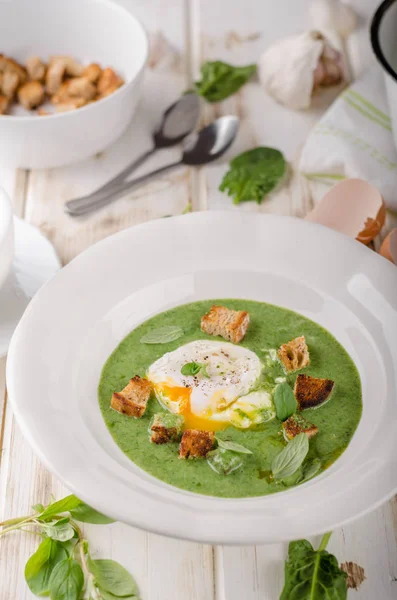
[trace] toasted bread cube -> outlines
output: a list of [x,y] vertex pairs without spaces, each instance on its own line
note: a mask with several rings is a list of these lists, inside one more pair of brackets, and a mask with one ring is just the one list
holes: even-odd
[[120,86],[124,84],[124,80],[115,73],[112,69],[108,67],[103,70],[97,82],[97,87],[99,99],[105,97],[117,90]]
[[214,445],[215,436],[214,432],[190,429],[188,429],[183,434],[179,449],[179,458],[204,458],[213,447]]
[[325,403],[329,398],[334,386],[334,380],[316,378],[302,374],[299,374],[296,379],[294,388],[294,392],[300,411],[309,408],[314,408]]
[[83,98],[86,102],[94,98],[96,94],[96,89],[94,85],[85,77],[81,76],[70,79],[67,83],[68,83],[67,92],[70,97],[76,97]]
[[6,96],[2,95],[0,95],[0,114],[5,114],[8,108],[9,104],[9,100]]
[[308,348],[306,342],[305,337],[301,336],[292,340],[289,342],[280,346],[278,350],[278,356],[284,368],[285,372],[291,373],[309,366],[310,360]]
[[318,433],[318,428],[314,425],[310,423],[300,415],[294,414],[281,424],[284,430],[284,437],[289,440],[293,439],[295,437],[301,433],[305,433],[309,439],[314,436]]
[[111,407],[115,410],[123,414],[137,418],[139,418],[144,414],[151,392],[151,385],[149,381],[138,376],[134,376],[124,389],[119,392],[114,392],[111,401]]
[[26,68],[28,76],[31,81],[35,81],[44,82],[46,71],[46,65],[44,64],[39,56],[33,56],[28,58],[26,62]]
[[20,83],[19,75],[15,72],[9,71],[3,72],[1,87],[1,91],[3,95],[10,99],[14,97],[16,91]]
[[61,60],[57,61],[54,61],[48,66],[45,80],[46,90],[49,95],[52,95],[57,93],[62,83],[64,75],[65,75],[66,67],[65,63]]
[[38,81],[30,81],[20,86],[17,93],[19,102],[28,110],[33,109],[37,107],[44,102],[45,93],[44,86]]
[[82,107],[86,105],[88,103],[82,98],[66,98],[60,102],[56,105],[56,111],[59,112],[65,112],[77,109]]
[[8,73],[15,73],[18,77],[20,85],[21,84],[22,84],[26,81],[27,77],[27,73],[25,68],[20,64],[16,61],[10,58],[7,58],[6,63],[5,72]]
[[152,419],[149,431],[150,435],[150,442],[157,444],[162,444],[172,442],[177,442],[181,439],[184,420],[183,416],[169,413],[156,413]]
[[50,58],[50,66],[57,64],[64,64],[64,73],[71,77],[78,77],[82,75],[84,68],[82,65],[71,56],[65,55],[55,55]]
[[83,76],[89,80],[90,82],[95,84],[98,80],[101,75],[102,71],[102,70],[99,64],[95,63],[92,63],[86,67],[85,68],[83,72]]
[[8,59],[7,58],[4,54],[0,54],[0,73],[4,72],[6,70],[7,62]]
[[244,337],[248,328],[250,320],[249,313],[245,311],[235,311],[222,306],[212,306],[211,310],[201,318],[201,327],[202,331],[210,335],[219,335],[225,339],[234,343],[239,343]]

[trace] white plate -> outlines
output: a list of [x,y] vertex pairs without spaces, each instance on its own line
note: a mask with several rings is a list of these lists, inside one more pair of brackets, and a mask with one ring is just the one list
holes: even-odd
[[14,256],[10,272],[3,285],[0,289],[0,357],[5,356],[13,333],[27,306],[33,296],[45,282],[60,269],[60,262],[51,243],[45,238],[37,228],[14,216],[14,233],[15,241]]
[[[147,223],[111,236],[78,256],[39,292],[28,308],[12,340],[7,367],[9,395],[20,426],[42,461],[74,492],[92,506],[118,520],[163,534],[210,543],[265,543],[303,537],[325,531],[361,515],[388,499],[397,489],[397,405],[396,401],[397,311],[397,269],[359,243],[322,226],[286,217],[229,212],[201,213]],[[144,320],[161,311],[193,300],[220,297],[246,298],[274,303],[297,311],[323,325],[335,335],[353,357],[362,379],[364,408],[361,422],[346,452],[325,473],[302,486],[272,496],[243,499],[224,499],[197,495],[174,488],[145,473],[129,460],[114,442],[103,421],[97,400],[97,386],[103,363],[126,334]]]

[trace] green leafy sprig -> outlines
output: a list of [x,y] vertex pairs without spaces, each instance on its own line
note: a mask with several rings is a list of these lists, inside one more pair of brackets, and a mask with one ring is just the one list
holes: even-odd
[[201,80],[195,83],[195,91],[209,102],[219,102],[234,94],[249,80],[251,76],[255,74],[257,68],[255,64],[242,67],[237,67],[218,60],[206,62],[201,66]]
[[116,600],[120,598],[127,600],[139,600],[139,591],[133,578],[120,564],[112,560],[92,559],[89,550],[89,545],[76,521],[98,524],[108,524],[114,521],[92,508],[72,494],[61,500],[51,503],[46,507],[41,504],[33,505],[34,514],[5,521],[0,524],[0,537],[19,530],[35,533],[41,538],[40,544],[25,566],[25,578],[28,586],[32,593],[39,596],[49,596],[51,600]]

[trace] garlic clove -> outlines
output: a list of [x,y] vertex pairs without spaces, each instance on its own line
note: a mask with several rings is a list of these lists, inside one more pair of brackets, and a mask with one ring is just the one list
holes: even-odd
[[390,261],[397,265],[397,228],[394,228],[386,237],[383,241],[381,247],[379,251],[381,255]]
[[312,26],[323,31],[331,31],[336,32],[341,38],[346,38],[357,28],[357,15],[353,9],[339,0],[312,0],[310,4],[310,14]]
[[329,45],[325,37],[317,31],[310,31],[305,33],[289,37],[278,41],[267,49],[260,58],[258,66],[259,79],[264,88],[281,104],[297,110],[310,108],[313,92],[320,88],[340,83],[344,78],[343,60],[341,54]]
[[332,188],[305,218],[310,221],[319,223],[352,237],[365,244],[369,244],[379,233],[385,223],[386,209],[382,196],[376,188],[367,182],[359,179],[347,179]]

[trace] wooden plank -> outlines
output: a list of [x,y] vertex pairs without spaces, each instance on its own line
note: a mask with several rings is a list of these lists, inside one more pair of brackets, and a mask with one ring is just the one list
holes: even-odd
[[[187,168],[177,171],[121,200],[117,203],[85,219],[73,220],[63,213],[63,204],[67,199],[89,192],[120,170],[137,155],[149,146],[153,128],[161,112],[186,89],[187,68],[179,63],[161,70],[148,71],[142,100],[136,116],[128,131],[114,146],[97,156],[78,165],[46,171],[35,171],[30,174],[26,198],[25,218],[40,228],[54,244],[63,262],[68,262],[78,253],[96,241],[123,228],[154,218],[181,213],[191,200],[190,174]],[[107,526],[88,526],[83,528],[96,556],[117,559],[136,576],[143,597],[152,600],[171,598],[175,600],[213,599],[212,547],[177,541],[154,535],[118,523]],[[40,464],[23,438],[9,409],[7,407],[4,432],[3,466],[0,473],[0,513],[3,518],[27,513],[30,505],[37,502],[47,503],[51,492],[58,498],[69,492]],[[36,545],[35,538],[17,533],[3,540],[0,549],[0,599],[5,600],[34,598],[28,591],[23,576],[24,564]],[[124,4],[142,18],[150,32],[163,29],[173,45],[181,51],[185,43],[185,14],[183,0],[150,0],[143,4],[136,0],[124,0]],[[175,159],[180,153],[179,149],[159,153],[147,166],[145,170],[153,169]],[[132,267],[135,257],[130,257]]]

